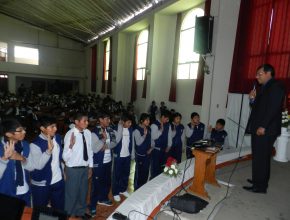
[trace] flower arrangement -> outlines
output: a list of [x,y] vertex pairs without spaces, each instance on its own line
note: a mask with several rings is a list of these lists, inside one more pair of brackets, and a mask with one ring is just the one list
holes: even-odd
[[289,114],[288,116],[288,111],[286,110],[282,112],[282,127],[288,128],[288,127],[290,123]]
[[164,174],[165,174],[172,177],[173,175],[173,177],[177,177],[180,173],[180,171],[179,171],[176,159],[175,159],[172,157],[168,157],[167,161],[164,168]]

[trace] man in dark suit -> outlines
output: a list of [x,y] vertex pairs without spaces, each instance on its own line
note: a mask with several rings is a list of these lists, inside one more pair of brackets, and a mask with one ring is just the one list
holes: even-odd
[[257,193],[266,193],[270,176],[270,166],[272,147],[278,135],[280,135],[281,130],[282,108],[285,95],[285,89],[283,85],[274,79],[275,71],[273,67],[269,64],[263,64],[257,69],[256,76],[257,81],[261,86],[257,92],[254,88],[249,95],[252,108],[247,127],[247,133],[251,134],[252,158],[252,179],[248,179],[248,182],[252,183],[252,186],[244,186],[243,188],[246,190]]

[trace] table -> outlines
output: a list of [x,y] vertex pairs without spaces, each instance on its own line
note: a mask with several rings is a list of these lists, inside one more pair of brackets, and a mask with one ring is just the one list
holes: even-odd
[[217,152],[219,151],[213,151],[209,152],[203,149],[196,149],[192,150],[192,152],[195,157],[194,176],[192,185],[190,186],[188,191],[193,194],[204,198],[210,199],[210,197],[205,189],[204,184],[205,186],[205,182],[213,185],[216,186],[220,187],[220,186],[217,181],[215,175],[216,164]]

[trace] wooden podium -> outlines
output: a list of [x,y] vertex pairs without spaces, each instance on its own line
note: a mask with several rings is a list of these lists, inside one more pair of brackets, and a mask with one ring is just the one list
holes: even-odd
[[191,193],[204,198],[210,199],[210,198],[204,186],[205,182],[216,186],[221,187],[220,186],[217,181],[215,175],[215,171],[217,152],[219,151],[213,152],[215,151],[211,152],[206,151],[203,149],[196,149],[192,150],[192,152],[195,157],[194,177],[192,185],[190,186],[188,191]]

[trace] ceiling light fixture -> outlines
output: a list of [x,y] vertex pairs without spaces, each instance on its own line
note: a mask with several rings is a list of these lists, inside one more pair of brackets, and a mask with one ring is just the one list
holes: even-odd
[[127,17],[122,19],[119,19],[114,25],[99,33],[95,36],[87,41],[90,43],[95,40],[96,40],[102,36],[113,30],[118,27],[118,28],[120,27],[134,18],[142,14],[146,11],[147,11],[154,6],[154,7],[162,1],[165,1],[163,0],[151,0],[153,1],[142,8],[140,10],[136,11]]

